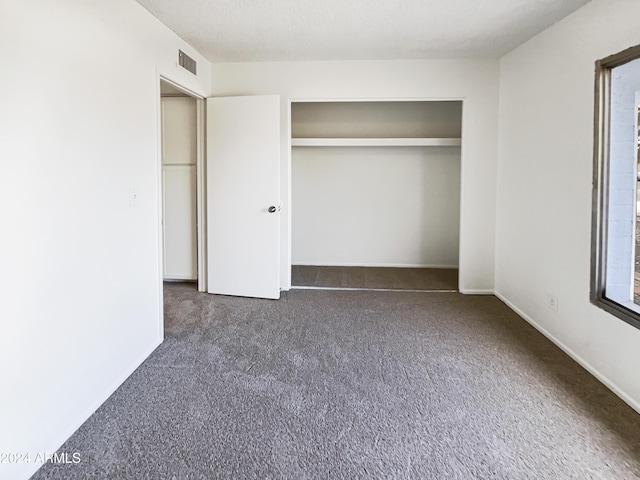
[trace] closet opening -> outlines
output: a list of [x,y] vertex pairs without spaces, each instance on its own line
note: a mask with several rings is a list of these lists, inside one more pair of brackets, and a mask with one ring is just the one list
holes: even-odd
[[462,100],[291,101],[291,162],[292,288],[325,288],[439,291],[458,291]]

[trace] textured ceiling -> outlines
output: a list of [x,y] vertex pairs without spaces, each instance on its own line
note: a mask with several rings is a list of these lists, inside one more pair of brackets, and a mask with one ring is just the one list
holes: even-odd
[[451,58],[498,58],[554,23],[586,4],[588,0],[259,0],[136,0],[143,6],[212,62],[315,60]]

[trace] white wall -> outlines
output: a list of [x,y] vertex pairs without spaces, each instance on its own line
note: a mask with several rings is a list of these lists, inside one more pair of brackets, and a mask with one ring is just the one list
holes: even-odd
[[[40,466],[32,462],[36,454],[55,451],[162,340],[159,197],[159,73],[205,96],[211,84],[209,64],[132,0],[23,0],[0,5],[0,57],[3,63],[0,85],[3,100],[0,109],[0,229],[1,301],[0,326],[0,452],[30,453],[32,464],[0,465],[0,478],[25,478]],[[197,78],[175,67],[179,47],[199,61],[200,74]],[[137,190],[137,206],[129,207],[129,188]]]
[[354,147],[332,148],[297,147],[293,149],[292,168],[292,264],[297,265],[341,265],[407,267],[427,266],[434,267],[454,267],[458,266],[460,191],[460,147]]
[[498,87],[499,74],[498,61],[488,60],[464,60],[408,61],[390,61],[242,63],[212,64],[213,95],[217,96],[265,94],[280,94],[282,98],[282,153],[281,174],[282,196],[282,249],[281,284],[284,289],[290,288],[290,271],[288,267],[291,257],[290,227],[291,223],[290,194],[288,187],[291,174],[289,155],[289,99],[388,99],[392,98],[443,99],[463,99],[462,139],[460,250],[460,288],[466,292],[492,292],[494,287],[495,208],[495,186],[496,178]]
[[[595,0],[504,57],[501,62],[497,235],[496,244],[496,287],[498,295],[569,352],[634,407],[640,410],[640,378],[637,367],[640,361],[640,331],[594,306],[589,301],[590,273],[591,197],[594,94],[594,61],[640,43],[640,3],[635,0]],[[549,293],[558,296],[558,312],[547,307]]]

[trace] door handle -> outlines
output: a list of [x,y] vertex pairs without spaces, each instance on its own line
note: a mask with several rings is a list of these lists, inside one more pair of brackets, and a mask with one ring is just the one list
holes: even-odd
[[277,209],[276,208],[275,206],[271,206],[268,208],[268,212],[271,213],[275,213]]

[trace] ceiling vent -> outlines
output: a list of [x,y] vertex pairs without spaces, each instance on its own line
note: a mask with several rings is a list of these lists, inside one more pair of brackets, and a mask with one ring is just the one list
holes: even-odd
[[183,52],[184,51],[179,50],[179,59],[178,64],[196,76],[196,65],[197,67],[196,61]]

